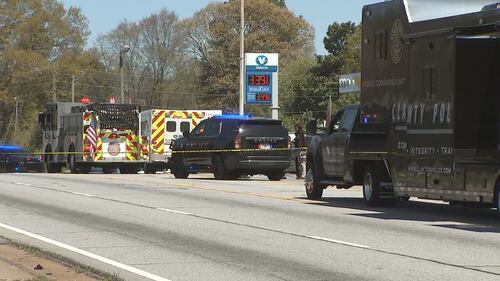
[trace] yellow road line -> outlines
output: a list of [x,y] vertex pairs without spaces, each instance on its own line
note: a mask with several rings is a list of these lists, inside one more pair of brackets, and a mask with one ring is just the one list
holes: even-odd
[[[189,184],[177,184],[167,185],[161,184],[163,185],[157,185],[155,186],[168,188],[177,187],[192,189],[219,192],[234,194],[250,196],[266,198],[288,201],[298,202],[304,204],[326,204],[326,202],[317,201],[305,199],[298,198],[290,196],[286,196],[268,193],[250,192],[241,191],[216,188],[206,187],[197,185]],[[106,179],[116,180],[121,181],[134,182],[149,185],[153,183],[149,182],[131,179],[127,179],[115,177],[106,177]]]

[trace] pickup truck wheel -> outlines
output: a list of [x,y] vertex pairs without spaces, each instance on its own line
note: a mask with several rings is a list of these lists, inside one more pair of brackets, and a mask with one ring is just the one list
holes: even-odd
[[308,167],[308,168],[305,179],[305,184],[306,192],[308,199],[316,200],[322,198],[323,190],[324,189],[322,184],[320,184],[319,180],[313,168],[314,167]]
[[183,161],[182,156],[174,156],[171,170],[175,178],[180,179],[187,179],[189,175],[189,173],[183,163]]
[[227,170],[224,164],[224,162],[222,156],[215,156],[212,161],[214,170],[213,172],[215,179],[220,180],[224,180],[233,179],[232,175]]
[[281,170],[277,170],[279,171],[273,171],[268,173],[267,176],[270,181],[280,181],[285,176],[285,172]]

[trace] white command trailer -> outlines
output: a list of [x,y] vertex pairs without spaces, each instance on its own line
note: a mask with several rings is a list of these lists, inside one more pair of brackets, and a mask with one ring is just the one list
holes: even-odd
[[145,173],[154,173],[160,170],[164,170],[168,168],[168,163],[171,157],[170,145],[172,141],[183,136],[183,132],[187,131],[191,132],[201,121],[222,114],[222,110],[179,110],[157,109],[151,109],[140,113],[140,130],[141,142],[147,149],[147,161],[144,168]]

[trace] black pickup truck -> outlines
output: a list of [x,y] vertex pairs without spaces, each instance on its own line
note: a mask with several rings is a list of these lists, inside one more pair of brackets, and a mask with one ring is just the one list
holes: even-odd
[[[391,177],[386,164],[386,152],[369,149],[376,140],[384,139],[384,135],[376,136],[372,133],[365,133],[359,121],[360,117],[360,105],[350,105],[344,107],[333,117],[326,135],[318,134],[311,139],[308,149],[307,155],[305,184],[307,197],[311,199],[321,199],[324,190],[329,186],[335,186],[339,189],[348,189],[355,185],[363,185],[363,192],[364,198],[369,205],[385,205],[395,203],[398,199],[393,190]],[[403,196],[401,198],[408,199]]]

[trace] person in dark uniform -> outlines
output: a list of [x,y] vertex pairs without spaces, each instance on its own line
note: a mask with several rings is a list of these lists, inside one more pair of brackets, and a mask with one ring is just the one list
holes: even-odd
[[296,173],[297,179],[302,179],[304,174],[305,166],[305,158],[306,152],[307,151],[303,150],[307,146],[306,139],[303,128],[301,125],[296,125],[295,130],[295,137],[294,141],[295,147],[297,150],[295,161]]

